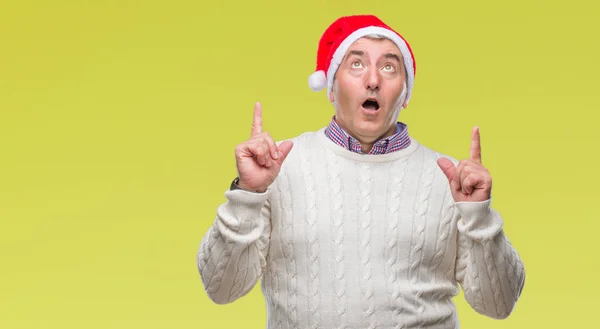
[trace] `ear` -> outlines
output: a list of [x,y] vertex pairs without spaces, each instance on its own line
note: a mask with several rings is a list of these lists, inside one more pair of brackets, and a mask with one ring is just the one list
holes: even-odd
[[332,104],[334,101],[334,90],[333,88],[335,87],[332,87],[332,89],[330,93],[329,94],[329,99]]
[[406,100],[405,100],[402,105],[402,107],[404,110],[407,106],[408,105]]

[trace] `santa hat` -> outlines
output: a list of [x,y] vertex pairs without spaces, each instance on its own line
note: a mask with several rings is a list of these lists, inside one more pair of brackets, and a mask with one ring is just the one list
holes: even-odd
[[377,17],[372,15],[355,15],[340,17],[328,27],[320,39],[318,47],[316,69],[309,77],[308,84],[313,91],[319,91],[327,87],[328,98],[332,88],[334,76],[346,53],[349,48],[354,42],[363,37],[368,35],[375,34],[381,35],[393,41],[398,47],[402,54],[407,75],[407,90],[406,103],[408,104],[412,91],[416,69],[415,61],[411,48],[404,38],[398,33],[388,26]]

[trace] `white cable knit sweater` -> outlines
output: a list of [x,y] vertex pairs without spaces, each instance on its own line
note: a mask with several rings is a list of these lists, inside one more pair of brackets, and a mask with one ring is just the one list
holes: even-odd
[[218,207],[216,219],[202,240],[197,257],[199,271],[207,294],[216,304],[230,303],[247,294],[260,279],[268,313],[267,328],[362,328],[459,328],[458,319],[452,297],[458,294],[460,282],[469,304],[478,312],[493,318],[505,318],[510,314],[522,291],[526,274],[521,259],[504,234],[500,215],[490,207],[490,200],[478,203],[455,203],[450,193],[448,180],[436,163],[439,154],[413,140],[408,148],[384,155],[366,155],[350,152],[328,140],[322,129],[293,138],[294,146],[275,181],[265,193],[253,193],[241,190],[225,191],[226,202]]

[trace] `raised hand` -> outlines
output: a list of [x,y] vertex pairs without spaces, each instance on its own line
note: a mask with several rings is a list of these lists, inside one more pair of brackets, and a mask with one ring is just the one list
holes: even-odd
[[243,189],[249,191],[262,193],[270,186],[277,176],[283,162],[291,150],[293,145],[292,141],[284,141],[278,146],[267,132],[262,132],[262,109],[260,103],[256,102],[254,110],[254,116],[250,139],[236,146],[235,150],[236,164],[239,177],[238,186]]
[[470,158],[460,161],[457,167],[448,159],[444,158],[440,158],[437,162],[449,181],[453,197],[456,202],[468,201],[477,202],[488,200],[491,196],[492,179],[490,174],[486,168],[482,165],[481,153],[480,136],[478,127],[473,127],[470,153]]

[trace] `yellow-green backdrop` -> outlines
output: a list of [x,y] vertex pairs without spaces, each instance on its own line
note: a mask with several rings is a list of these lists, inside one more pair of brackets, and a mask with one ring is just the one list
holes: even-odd
[[205,295],[194,261],[197,248],[235,174],[233,147],[249,136],[254,101],[262,101],[265,127],[278,141],[326,125],[333,113],[324,93],[309,90],[306,79],[313,70],[318,39],[325,28],[340,15],[373,12],[404,34],[416,52],[417,74],[413,100],[399,118],[409,125],[411,134],[429,147],[459,158],[467,157],[471,126],[481,126],[483,158],[494,179],[494,206],[505,217],[505,230],[524,260],[528,276],[523,294],[511,318],[501,321],[484,318],[469,308],[461,294],[456,299],[463,328],[598,328],[599,226],[598,132],[599,6],[592,1],[513,0],[499,1],[296,1],[137,1],[127,0],[49,1],[13,0],[0,3],[0,328],[265,328],[266,315],[260,287],[231,305],[214,305]]

